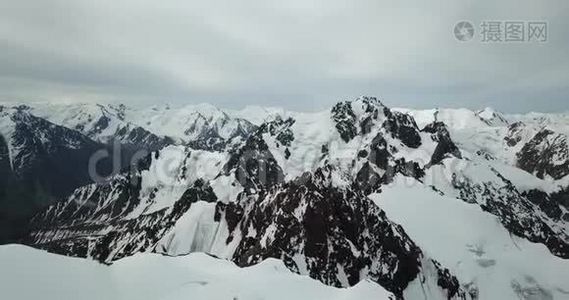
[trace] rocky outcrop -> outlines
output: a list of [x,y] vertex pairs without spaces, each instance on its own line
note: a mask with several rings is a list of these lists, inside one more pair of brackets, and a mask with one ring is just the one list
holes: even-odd
[[138,194],[140,190],[140,185],[132,185],[130,179],[120,176],[112,184],[101,186],[91,186],[91,190],[85,190],[82,195],[76,195],[63,204],[57,206],[35,217],[32,223],[33,231],[25,242],[34,246],[53,252],[71,256],[84,257],[90,257],[106,263],[140,252],[154,251],[158,242],[197,201],[216,202],[217,198],[211,187],[205,182],[201,180],[195,181],[171,207],[166,208],[146,214],[141,214],[134,218],[128,218],[129,213],[139,204]]
[[[357,190],[337,188],[331,185],[330,174],[326,169],[318,169],[312,174],[307,173],[293,181],[274,186],[266,191],[251,195],[242,195],[231,209],[225,207],[220,215],[230,226],[230,239],[242,237],[232,258],[238,265],[247,266],[258,263],[269,257],[282,259],[290,270],[302,274],[306,274],[328,285],[341,287],[354,285],[365,278],[378,282],[388,290],[401,297],[404,290],[421,272],[423,255],[420,249],[414,244],[401,227],[388,220],[384,213],[369,199]],[[457,280],[448,272],[439,274],[441,286],[448,291],[449,297],[464,294]]]
[[[453,175],[452,185],[460,192],[459,198],[465,201],[479,204],[482,209],[498,217],[506,229],[513,234],[536,243],[541,243],[548,247],[552,254],[564,258],[569,258],[569,236],[561,229],[550,226],[559,220],[559,207],[555,208],[549,200],[540,198],[544,194],[534,191],[527,193],[521,193],[512,183],[496,170],[492,168],[497,180],[493,181],[479,181],[473,178],[459,175]],[[540,217],[543,215],[549,216],[549,218]]]
[[550,177],[554,179],[560,179],[569,174],[569,148],[566,136],[546,129],[540,131],[527,143],[523,147],[517,154],[517,166],[526,171],[535,175],[540,178]]
[[387,118],[383,125],[386,130],[391,133],[392,137],[398,139],[405,145],[410,148],[414,148],[415,149],[422,145],[421,138],[419,134],[417,126],[414,119],[409,115],[398,112],[393,112],[387,108],[384,108],[384,114]]
[[[59,199],[68,195],[78,188],[93,182],[93,173],[99,174],[103,177],[119,172],[130,163],[132,152],[128,151],[122,151],[120,159],[113,160],[114,146],[110,146],[93,141],[77,131],[56,125],[29,113],[25,107],[18,108],[7,108],[0,112],[0,120],[5,127],[1,130],[6,132],[0,147],[4,149],[2,157],[2,174],[0,180],[5,187],[0,198],[0,210],[12,218],[17,218],[14,226],[10,226],[10,232],[11,240],[19,238],[27,226],[24,225],[33,215]],[[90,160],[98,153],[105,154],[100,157],[96,164],[90,164]],[[0,244],[5,239],[0,236]]]
[[434,122],[429,124],[422,129],[423,133],[424,132],[430,133],[432,138],[437,144],[430,161],[428,165],[429,166],[441,163],[443,159],[451,155],[458,158],[463,158],[460,151],[451,138],[448,129],[444,123],[440,122]]
[[248,191],[253,191],[282,182],[285,178],[281,168],[270,151],[266,143],[262,137],[263,130],[259,130],[248,138],[242,146],[230,153],[230,158],[223,168],[225,175],[233,174],[236,180]]

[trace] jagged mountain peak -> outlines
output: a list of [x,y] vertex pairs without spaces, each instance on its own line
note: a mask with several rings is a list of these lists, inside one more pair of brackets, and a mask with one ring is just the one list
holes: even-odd
[[157,105],[152,107],[152,111],[159,113],[164,113],[167,111],[178,111],[180,116],[186,114],[199,116],[205,119],[209,122],[214,122],[220,119],[227,119],[231,117],[224,111],[218,107],[212,104],[203,102],[205,103],[192,104],[178,105],[176,106],[168,104],[162,105]]
[[476,112],[476,114],[479,118],[490,126],[506,126],[510,123],[505,116],[501,113],[490,107],[487,107],[483,109]]
[[494,108],[490,107],[486,107],[477,111],[476,110],[476,114],[483,118],[489,119],[490,118],[494,117],[497,113],[497,112]]
[[374,96],[362,95],[358,97],[352,102],[354,102],[356,103],[360,102],[373,105],[380,106],[384,106],[380,99]]
[[210,104],[189,105],[178,107],[167,105],[160,105],[149,107],[131,107],[121,104],[75,103],[68,104],[56,103],[31,103],[27,109],[35,114],[52,122],[81,132],[85,135],[99,142],[109,143],[116,139],[122,143],[129,144],[154,150],[173,143],[190,145],[197,148],[221,150],[234,140],[246,137],[256,127],[248,121],[231,115]]
[[78,150],[96,147],[96,143],[87,137],[74,130],[54,124],[42,118],[35,116],[30,112],[29,107],[21,106],[5,108],[0,112],[0,133],[4,138],[8,146],[11,164],[13,172],[19,172],[27,168],[27,166],[32,165],[35,159],[40,156],[45,156],[63,149]]
[[266,121],[269,121],[277,116],[281,116],[283,118],[289,117],[293,115],[297,114],[297,112],[288,111],[281,107],[273,107],[255,106],[249,105],[244,108],[237,110],[226,110],[229,114],[233,116],[238,118],[245,119],[258,126],[259,125]]

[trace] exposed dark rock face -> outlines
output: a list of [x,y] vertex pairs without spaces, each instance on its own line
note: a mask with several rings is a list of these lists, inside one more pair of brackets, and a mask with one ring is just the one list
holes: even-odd
[[439,164],[441,163],[443,159],[450,155],[454,156],[458,158],[462,158],[461,152],[452,140],[449,132],[445,124],[441,122],[434,122],[427,125],[421,131],[429,133],[432,135],[432,139],[438,143],[436,147],[429,163],[429,166]]
[[[410,281],[414,280],[421,271],[422,252],[410,239],[400,226],[389,221],[383,212],[372,201],[356,190],[336,188],[330,184],[330,174],[324,169],[319,169],[313,174],[306,174],[296,180],[278,185],[260,193],[251,195],[242,195],[238,201],[239,209],[225,207],[220,216],[226,219],[232,230],[230,240],[238,236],[243,236],[232,259],[240,266],[249,266],[270,257],[282,259],[290,270],[301,273],[306,273],[328,285],[339,286],[353,285],[365,278],[372,279],[400,297]],[[457,280],[450,273],[440,274],[442,282],[447,283],[445,288],[453,295],[461,291]],[[345,274],[347,283],[338,274]],[[228,213],[236,210],[240,213]]]
[[[392,111],[386,107],[377,99],[373,97],[362,97],[354,101],[339,102],[331,109],[332,119],[336,124],[335,126],[339,133],[341,138],[347,143],[357,135],[365,135],[369,134],[374,126],[380,122],[385,131],[390,134],[392,138],[400,140],[405,145],[410,148],[418,148],[421,144],[421,138],[416,124],[412,116],[398,112]],[[357,106],[357,112],[354,110]]]
[[[437,283],[443,289],[448,291],[447,299],[451,299],[455,297],[465,298],[464,292],[461,288],[457,278],[453,276],[449,270],[443,267],[439,263],[435,261],[434,264],[437,271],[438,278]],[[472,295],[470,296],[474,299],[477,299]]]
[[553,200],[548,194],[544,192],[539,190],[534,189],[524,193],[523,194],[526,198],[534,204],[538,206],[548,217],[555,220],[559,220],[562,215],[563,211],[560,207],[560,204]]
[[384,182],[384,177],[377,173],[369,162],[365,162],[362,167],[358,172],[354,184],[354,189],[361,190],[364,194],[368,195],[380,189],[381,186]]
[[104,147],[76,131],[70,130],[64,127],[55,125],[43,119],[34,116],[24,111],[17,111],[10,116],[15,125],[14,132],[11,137],[14,148],[22,149],[12,158],[14,171],[18,174],[30,173],[30,169],[34,168],[34,162],[39,161],[48,156],[65,152],[71,154],[77,150],[83,152],[89,149],[91,153]]
[[10,218],[16,218],[9,232],[10,237],[0,236],[0,243],[16,239],[21,236],[26,228],[23,223],[40,210],[72,192],[78,187],[94,182],[90,172],[95,171],[103,177],[119,171],[129,163],[131,152],[124,150],[120,161],[113,161],[112,155],[101,158],[91,171],[89,165],[90,159],[97,153],[101,151],[108,154],[112,154],[114,150],[110,147],[96,142],[78,132],[54,124],[30,114],[24,109],[13,110],[0,116],[4,118],[9,118],[14,125],[13,132],[10,137],[3,137],[3,148],[7,149],[9,140],[11,149],[18,149],[11,157],[4,152],[1,183],[5,187],[4,192],[0,200],[0,210]]
[[418,131],[419,131],[414,119],[409,115],[398,112],[391,112],[388,108],[384,108],[384,113],[387,118],[383,126],[389,133],[390,131],[393,137],[398,139],[409,148],[418,148],[421,144],[421,138]]
[[267,134],[274,138],[274,143],[277,148],[285,147],[283,154],[284,154],[285,159],[289,159],[292,154],[289,148],[294,140],[295,138],[293,131],[291,128],[296,121],[290,117],[284,120],[278,115],[276,118],[270,121],[267,121],[260,125],[257,134]]
[[560,179],[569,174],[569,148],[566,136],[547,129],[544,129],[539,132],[527,143],[523,147],[517,155],[517,163],[518,167],[541,178],[548,176],[554,179]]
[[530,201],[539,207],[548,217],[557,222],[569,222],[569,188],[564,188],[549,194],[544,192],[540,190],[534,189],[523,193],[524,196]]
[[24,201],[14,201],[20,197],[12,196],[14,194],[19,195],[24,194],[24,187],[16,193],[14,188],[17,186],[17,179],[13,173],[11,167],[8,145],[2,135],[0,135],[0,243],[13,241],[20,237],[25,230],[16,230],[19,228],[26,228],[28,220],[29,208],[25,205],[21,207]]
[[552,201],[553,201],[564,207],[568,212],[569,210],[569,186],[551,194],[550,196]]
[[403,158],[395,160],[395,165],[387,170],[386,175],[386,183],[391,183],[396,174],[401,174],[407,177],[411,177],[420,180],[425,174],[424,170],[420,167],[418,163],[411,161],[407,161]]
[[522,137],[521,134],[525,128],[525,124],[521,122],[517,122],[508,126],[508,132],[505,138],[506,144],[511,147],[518,145],[518,143],[522,141]]
[[168,137],[160,137],[141,127],[128,125],[118,129],[113,138],[124,144],[128,144],[138,150],[140,149],[144,149],[148,151],[156,151],[161,149],[169,145],[175,144],[174,140]]
[[6,179],[13,175],[12,174],[8,145],[6,141],[2,135],[0,135],[0,192],[0,197],[6,193],[7,183]]
[[332,119],[336,122],[336,126],[335,126],[339,133],[341,138],[346,142],[348,142],[355,137],[357,133],[356,122],[356,116],[353,111],[351,106],[351,102],[339,102],[331,109],[332,115]]
[[[238,225],[243,217],[244,213],[243,207],[238,204],[234,202],[224,203],[219,201],[216,205],[216,209],[214,219],[216,222],[220,222],[223,218],[227,223],[229,232],[232,233]],[[230,234],[227,239],[225,243],[230,243],[233,239],[233,235]]]
[[[87,222],[91,220],[106,219],[114,219],[127,214],[139,204],[140,180],[137,175],[118,175],[112,180],[106,183],[89,185],[76,190],[67,201],[57,203],[44,212],[35,216],[32,222],[34,228],[40,229],[52,226],[64,225],[70,222]],[[106,201],[108,197],[112,197],[113,201]]]
[[242,146],[232,152],[229,160],[224,167],[224,171],[226,175],[233,173],[236,178],[247,191],[256,190],[282,182],[285,178],[282,170],[273,156],[262,136],[263,131],[259,130],[248,138]]
[[275,137],[278,142],[282,145],[286,147],[290,147],[291,143],[294,139],[294,134],[290,127],[295,123],[294,119],[289,117],[285,120],[277,116],[276,119],[269,122],[266,122],[259,126],[259,130],[264,133],[269,133],[270,135]]
[[[390,183],[397,174],[401,174],[418,179],[424,177],[424,171],[418,163],[401,158],[396,159],[393,155],[399,151],[396,146],[400,143],[409,148],[419,148],[422,144],[420,132],[413,118],[409,115],[392,111],[375,98],[371,97],[361,97],[355,101],[338,103],[332,110],[332,119],[336,124],[336,128],[345,142],[349,142],[355,135],[368,136],[375,134],[368,145],[361,145],[356,160],[362,159],[366,160],[355,176],[354,187],[369,193],[377,190],[383,184]],[[455,146],[446,130],[441,130],[433,139],[440,140],[439,144],[447,143],[448,151],[456,154],[459,150],[453,151]],[[442,144],[437,159],[443,160],[445,149]],[[389,138],[394,141],[391,145],[387,140]]]
[[381,134],[378,134],[372,141],[370,145],[370,154],[368,158],[368,161],[373,164],[380,168],[380,169],[387,170],[389,161],[392,157],[391,153],[389,152],[387,142]]
[[105,116],[100,117],[93,127],[89,132],[89,136],[92,136],[100,134],[103,130],[107,129],[111,120],[110,119],[110,118],[104,115]]
[[[198,201],[216,202],[217,198],[210,186],[202,180],[196,180],[171,207],[147,214],[142,214],[135,218],[125,218],[139,203],[140,182],[124,176],[118,176],[113,182],[106,185],[92,185],[83,189],[83,194],[74,195],[66,202],[61,203],[34,218],[32,235],[25,242],[34,246],[65,255],[83,257],[91,257],[106,263],[140,252],[153,251],[156,244],[175,223],[181,217],[189,210],[192,204]],[[116,201],[108,201],[109,197]],[[139,185],[132,185],[136,181]],[[78,199],[84,200],[78,203]]]
[[387,142],[380,132],[372,140],[369,146],[369,151],[365,149],[361,150],[358,154],[358,158],[367,160],[363,165],[356,175],[353,186],[366,194],[370,194],[379,189],[381,185],[391,183],[397,174],[401,174],[406,176],[415,178],[420,180],[425,175],[424,171],[417,162],[407,161],[403,158],[395,159],[389,149]]

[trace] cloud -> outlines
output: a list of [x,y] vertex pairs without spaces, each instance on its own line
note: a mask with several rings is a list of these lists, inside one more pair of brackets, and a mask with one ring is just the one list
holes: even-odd
[[[119,101],[142,105],[163,101],[178,103],[212,102],[221,106],[240,107],[251,104],[276,105],[302,110],[322,109],[339,100],[365,94],[380,96],[389,105],[425,108],[437,106],[478,108],[484,106],[492,106],[504,111],[553,110],[568,110],[569,62],[565,57],[569,50],[569,4],[565,1],[451,1],[403,3],[384,1],[260,1],[170,1],[163,3],[152,1],[86,1],[16,1],[0,0],[0,99],[24,101],[71,99],[75,101]],[[548,22],[549,38],[547,43],[480,43],[478,24],[485,20],[544,20]],[[452,34],[453,27],[459,20],[469,20],[476,26],[477,36],[470,42],[458,42]]]

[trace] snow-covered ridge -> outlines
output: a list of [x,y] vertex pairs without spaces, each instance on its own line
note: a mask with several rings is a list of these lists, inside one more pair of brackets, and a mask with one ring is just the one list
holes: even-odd
[[[569,136],[569,113],[546,114],[542,113],[514,114],[504,114],[489,108],[478,111],[474,111],[467,109],[444,109],[416,110],[399,108],[398,110],[412,115],[420,127],[436,120],[445,123],[448,127],[454,140],[462,150],[491,159],[497,159],[510,165],[518,167],[543,179],[554,181],[564,179],[560,182],[566,182],[569,178],[563,179],[569,172],[569,167],[567,140]],[[528,161],[540,160],[543,156],[542,161],[536,165],[528,165]]]
[[189,144],[195,147],[220,150],[224,145],[235,139],[243,138],[255,127],[252,123],[244,119],[233,116],[210,104],[189,105],[172,109],[169,105],[136,108],[123,105],[84,103],[69,104],[51,103],[33,103],[21,107],[34,114],[55,123],[81,132],[92,139],[102,142],[108,142],[115,139],[125,143],[153,145],[152,149],[158,149],[168,144]]
[[7,147],[12,171],[17,172],[29,165],[39,156],[43,156],[48,155],[62,149],[79,150],[96,146],[95,142],[75,131],[63,126],[59,126],[53,123],[32,114],[24,107],[6,107],[0,106],[0,132]]
[[[302,120],[329,114],[329,110],[313,113],[295,112],[273,107],[249,106],[239,110],[223,110],[209,104],[201,104],[180,106],[158,105],[147,107],[131,107],[123,105],[84,103],[67,104],[55,103],[32,103],[27,105],[31,113],[59,125],[78,130],[91,138],[105,143],[114,138],[126,143],[145,144],[153,144],[152,150],[160,148],[168,144],[186,144],[196,148],[220,150],[230,144],[238,143],[263,123],[278,118],[285,119],[290,118]],[[446,109],[416,110],[405,108],[396,108],[392,111],[402,112],[412,116],[420,129],[435,121],[443,122],[449,129],[454,140],[466,151],[484,153],[513,165],[517,164],[517,154],[530,139],[541,130],[550,130],[565,136],[569,134],[569,113],[548,114],[540,113],[531,113],[519,115],[501,113],[491,108],[486,108],[478,111],[466,109]],[[508,141],[512,140],[512,128],[520,123],[515,138],[522,141],[510,146]]]
[[[250,106],[240,110],[222,110],[210,104],[189,105],[176,107],[168,105],[158,105],[150,107],[137,108],[120,105],[85,103],[68,104],[48,103],[36,103],[18,107],[52,122],[81,132],[92,139],[102,142],[108,142],[112,139],[156,150],[170,144],[182,144],[201,149],[219,150],[236,145],[254,131],[257,126],[278,118],[296,120],[292,127],[298,128],[299,135],[313,133],[311,137],[296,139],[300,141],[313,141],[319,144],[333,133],[326,129],[330,127],[329,110],[313,113],[303,113],[288,111],[281,108]],[[531,113],[523,115],[510,115],[501,113],[491,108],[475,111],[467,109],[445,109],[417,110],[398,108],[391,110],[411,115],[420,129],[435,121],[443,122],[450,131],[452,138],[462,151],[466,151],[492,159],[499,159],[507,164],[519,167],[544,179],[559,180],[569,174],[569,156],[564,150],[569,129],[569,114],[549,114]],[[550,143],[539,145],[538,141],[525,148],[539,132],[544,131],[554,133],[547,139],[560,144],[550,148]],[[293,177],[306,170],[306,162],[299,162],[291,148],[287,148],[294,156],[287,164],[298,170]],[[544,152],[549,152],[544,156],[554,161],[552,166],[546,161],[534,167],[523,162],[533,160]],[[306,155],[318,155],[317,151],[308,152],[307,148],[302,150],[302,159],[306,160]],[[5,137],[11,134],[9,124],[3,124],[2,129]],[[275,155],[276,160],[280,159],[280,155]]]
[[412,238],[429,254],[440,258],[442,263],[450,267],[461,282],[468,282],[477,287],[479,299],[527,299],[525,295],[532,295],[533,299],[566,299],[569,285],[566,279],[569,274],[569,261],[549,255],[548,251],[542,244],[534,244],[514,236],[502,227],[496,217],[486,213],[477,207],[447,196],[441,196],[428,187],[421,184],[406,186],[399,184],[391,184],[380,193],[371,196],[381,208],[385,210],[387,215],[403,226]]
[[[60,256],[23,246],[13,245],[0,246],[0,290],[4,299],[34,300],[38,299],[55,300],[76,299],[79,294],[82,299],[144,300],[169,299],[167,300],[188,299],[204,300],[255,299],[281,300],[290,299],[333,299],[341,300],[372,299],[383,300],[394,299],[393,295],[375,283],[366,281],[347,289],[329,287],[307,277],[294,274],[288,271],[281,261],[270,259],[250,268],[240,268],[228,261],[217,259],[202,253],[196,253],[182,257],[168,257],[157,254],[140,254],[121,260],[110,266],[103,265],[93,261]],[[22,288],[21,283],[25,284],[30,288]]]

